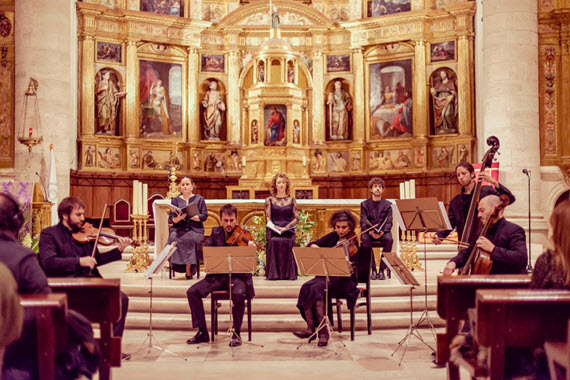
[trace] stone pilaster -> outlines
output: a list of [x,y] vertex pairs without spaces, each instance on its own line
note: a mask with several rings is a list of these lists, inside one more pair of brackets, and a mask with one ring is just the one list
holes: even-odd
[[413,132],[414,136],[425,138],[429,133],[429,118],[428,105],[426,75],[426,42],[423,40],[419,40],[415,42],[414,75],[415,79],[413,91],[413,102],[414,111]]
[[199,51],[195,48],[188,48],[188,84],[187,89],[188,93],[187,102],[187,110],[188,123],[187,138],[189,142],[196,143],[200,141],[201,137],[201,131],[199,119],[200,105],[198,76],[195,74],[199,72]]
[[138,137],[139,133],[139,124],[140,126],[137,97],[139,73],[139,67],[137,57],[137,41],[133,40],[126,40],[126,70],[127,74],[126,81],[126,87],[127,91],[126,100],[126,137]]
[[313,105],[312,103],[313,110],[312,139],[312,143],[317,145],[324,144],[325,138],[325,123],[324,106],[325,102],[324,97],[324,81],[323,77],[324,71],[324,58],[322,50],[315,50],[312,57],[313,61]]
[[228,90],[226,102],[227,104],[227,109],[228,141],[230,145],[237,145],[241,144],[240,127],[240,113],[241,115],[240,104],[239,75],[240,65],[239,61],[240,57],[239,51],[233,50],[228,53]]
[[364,81],[365,83],[364,74],[363,53],[362,48],[355,48],[352,52],[353,59],[354,81],[353,108],[353,141],[356,143],[362,143],[365,139],[365,108]]
[[458,64],[458,76],[457,80],[458,94],[458,103],[459,133],[462,135],[472,136],[472,130],[471,126],[473,121],[472,107],[473,101],[473,93],[471,85],[472,81],[472,56],[470,47],[472,39],[470,35],[463,35],[458,38],[457,44]]

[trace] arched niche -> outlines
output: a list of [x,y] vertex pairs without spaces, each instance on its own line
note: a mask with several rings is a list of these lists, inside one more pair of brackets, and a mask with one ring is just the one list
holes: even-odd
[[352,88],[351,83],[343,77],[337,77],[328,82],[325,88],[325,111],[326,129],[325,133],[327,141],[333,141],[352,140],[353,126],[353,115],[352,111],[353,107]]
[[459,129],[458,101],[457,76],[454,70],[448,67],[439,67],[432,72],[429,78],[429,97],[430,119],[430,134],[435,135],[456,134]]
[[121,136],[124,123],[124,116],[123,103],[121,100],[125,96],[123,79],[121,75],[117,70],[108,67],[104,67],[97,72],[94,79],[95,93],[94,97],[95,113],[95,134],[100,135]]
[[227,141],[227,89],[225,84],[220,80],[216,78],[209,78],[200,83],[199,88],[200,125],[201,133],[201,139],[211,141]]

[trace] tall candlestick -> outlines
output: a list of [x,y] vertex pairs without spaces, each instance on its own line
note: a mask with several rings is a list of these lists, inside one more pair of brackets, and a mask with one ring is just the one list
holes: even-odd
[[142,183],[142,200],[141,198],[142,204],[142,213],[143,215],[147,215],[148,213],[148,184],[144,183],[143,185]]
[[401,183],[399,184],[400,188],[400,199],[406,199],[405,194],[405,190],[404,183]]
[[411,199],[415,199],[416,197],[416,183],[415,179],[411,179],[410,182],[410,195]]

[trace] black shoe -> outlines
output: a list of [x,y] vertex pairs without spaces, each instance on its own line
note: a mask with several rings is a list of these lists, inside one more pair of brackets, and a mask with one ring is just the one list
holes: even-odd
[[385,280],[386,278],[383,270],[381,270],[378,274],[378,275],[377,279],[381,280]]
[[193,344],[206,343],[210,341],[208,332],[207,331],[199,330],[194,337],[191,338],[186,341],[187,344]]
[[293,334],[297,337],[301,339],[305,339],[310,337],[313,333],[311,330],[305,329],[305,330],[293,332]]
[[130,360],[131,358],[131,354],[126,353],[122,353],[121,356],[122,360]]
[[229,347],[237,347],[242,345],[240,344],[242,344],[240,335],[237,333],[235,334],[234,334],[230,340],[229,345]]
[[377,274],[375,270],[370,276],[371,281],[372,280],[376,280],[377,278]]
[[189,280],[193,279],[193,276],[191,275],[185,275],[186,279]]

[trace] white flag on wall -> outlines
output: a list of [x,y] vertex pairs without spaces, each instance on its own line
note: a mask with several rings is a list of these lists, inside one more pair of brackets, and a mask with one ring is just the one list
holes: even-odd
[[53,203],[51,210],[51,221],[52,225],[56,225],[59,221],[57,211],[58,202],[57,193],[57,180],[55,159],[54,148],[53,143],[50,146],[50,167],[48,181],[47,197],[48,201]]

